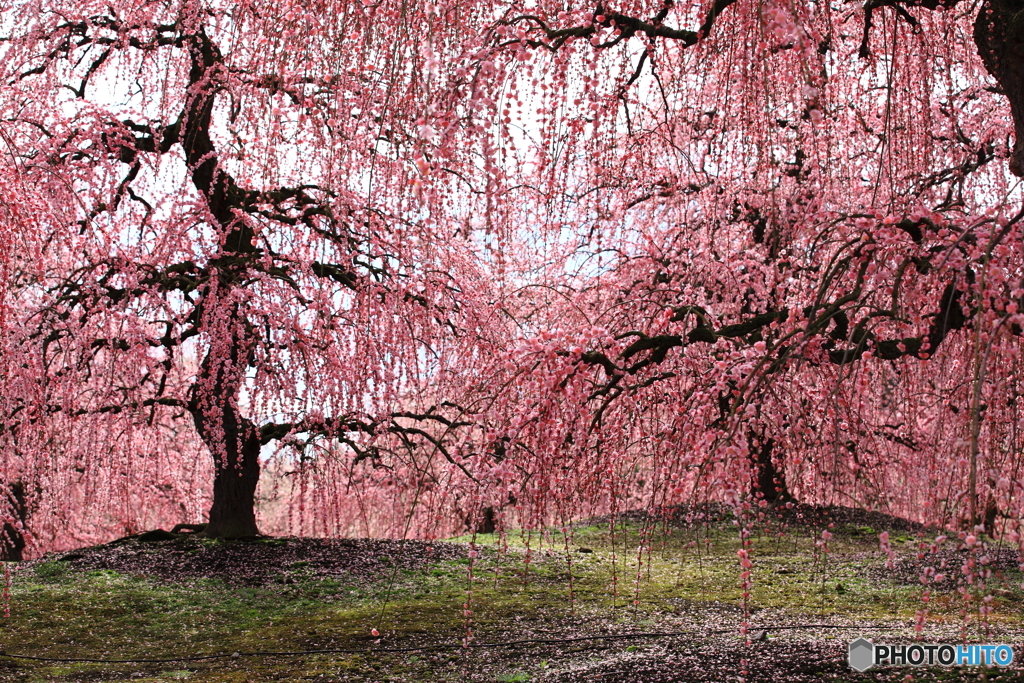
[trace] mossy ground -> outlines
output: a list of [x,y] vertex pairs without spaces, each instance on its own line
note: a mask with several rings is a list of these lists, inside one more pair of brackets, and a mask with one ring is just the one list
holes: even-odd
[[[23,565],[14,572],[10,618],[0,620],[0,645],[7,653],[40,657],[142,660],[220,654],[226,658],[195,661],[111,663],[60,663],[0,657],[0,681],[164,681],[363,680],[367,681],[736,680],[745,666],[750,680],[877,680],[878,673],[856,675],[844,664],[846,642],[861,634],[910,641],[915,612],[922,608],[920,585],[887,576],[875,529],[836,527],[826,555],[814,543],[821,529],[792,527],[780,538],[774,530],[753,539],[754,583],[746,612],[754,631],[767,630],[763,641],[747,646],[737,630],[745,617],[736,551],[741,547],[735,526],[725,520],[699,527],[647,529],[636,521],[617,526],[614,536],[605,524],[527,535],[477,535],[478,559],[461,558],[425,563],[419,568],[386,568],[372,575],[322,576],[300,561],[264,585],[238,585],[228,576],[177,581],[105,570],[81,571],[68,562],[50,560]],[[994,592],[988,632],[975,615],[964,621],[964,599],[951,585],[933,594],[928,629],[932,640],[959,640],[963,631],[971,641],[1021,643],[1023,595],[1019,571],[1006,568],[988,582]],[[881,672],[882,680],[903,680],[908,673],[921,680],[1024,680],[1021,671],[888,669]],[[520,640],[541,640],[650,633],[646,637],[511,644]],[[917,538],[892,534],[900,556],[916,552]],[[466,599],[475,648],[460,648],[467,629]],[[161,544],[152,544],[145,552],[160,552]],[[317,650],[347,650],[356,652],[310,653]],[[405,652],[384,651],[404,648],[427,648]]]

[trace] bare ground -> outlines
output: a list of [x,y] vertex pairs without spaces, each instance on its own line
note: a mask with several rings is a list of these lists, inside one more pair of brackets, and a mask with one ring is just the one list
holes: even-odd
[[291,574],[301,567],[303,575],[321,577],[374,578],[391,569],[422,569],[430,563],[465,557],[466,548],[458,544],[409,540],[363,539],[263,538],[210,542],[193,534],[149,533],[128,537],[106,544],[48,556],[47,560],[67,561],[76,570],[108,570],[178,582],[190,579],[220,579],[233,584],[254,586],[288,582]]

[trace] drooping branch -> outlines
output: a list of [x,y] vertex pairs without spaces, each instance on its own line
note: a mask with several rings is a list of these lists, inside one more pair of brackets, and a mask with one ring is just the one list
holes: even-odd
[[[305,434],[305,439],[299,442],[300,448],[318,438],[325,438],[348,446],[356,454],[353,465],[366,460],[377,461],[381,453],[379,445],[359,443],[351,434],[361,434],[372,437],[382,434],[394,435],[409,448],[415,448],[412,438],[419,438],[426,442],[452,465],[457,467],[471,480],[476,480],[470,471],[453,457],[445,443],[445,435],[463,428],[479,426],[475,422],[462,419],[453,419],[437,412],[435,406],[422,413],[403,411],[394,412],[382,419],[372,419],[367,417],[341,416],[334,417],[312,416],[296,422],[268,423],[259,428],[261,445]],[[442,436],[435,435],[426,427],[426,423],[436,423],[444,428]],[[414,421],[412,425],[404,424],[398,420]]]
[[866,329],[867,319],[853,329],[849,339],[855,346],[841,349],[833,348],[829,350],[829,358],[832,363],[839,365],[851,363],[860,359],[871,348],[875,356],[887,360],[895,360],[907,356],[926,359],[933,355],[938,348],[952,331],[963,329],[969,319],[963,313],[961,300],[963,292],[950,282],[944,290],[939,303],[939,310],[933,316],[927,332],[918,336],[895,339],[878,339],[874,333]]
[[[698,31],[675,28],[665,25],[664,21],[674,4],[673,0],[666,0],[658,13],[646,20],[606,8],[598,3],[589,23],[559,28],[553,27],[536,15],[522,14],[500,22],[505,25],[528,23],[536,27],[543,35],[543,39],[530,39],[523,41],[531,47],[541,47],[555,52],[571,39],[591,39],[602,29],[615,29],[616,35],[605,41],[593,45],[599,49],[610,48],[639,35],[645,36],[648,40],[663,39],[676,41],[688,47],[692,46],[708,35],[717,19],[736,0],[716,0]],[[638,70],[643,63],[642,59]]]
[[358,432],[373,435],[378,427],[377,422],[353,417],[346,416],[342,417],[309,417],[298,422],[268,423],[260,427],[260,441],[263,446],[275,440],[280,440],[294,434],[305,434],[332,437],[345,433]]
[[[803,316],[812,315],[804,328],[812,335],[823,333],[833,324],[825,344],[830,362],[839,366],[857,361],[870,349],[878,359],[895,360],[907,356],[926,359],[933,355],[951,332],[964,328],[970,317],[963,312],[962,297],[963,291],[950,282],[941,295],[936,313],[932,314],[928,330],[921,335],[896,339],[880,338],[867,328],[867,322],[891,315],[885,312],[864,318],[850,332],[849,315],[843,306],[851,304],[858,308],[857,297],[847,296],[819,308],[817,314],[810,307],[803,310]],[[701,307],[684,306],[677,308],[673,320],[680,321],[690,314],[697,316],[697,324],[686,336],[669,334],[649,336],[639,331],[624,333],[617,338],[638,337],[617,355],[621,362],[643,355],[634,363],[616,362],[603,352],[591,349],[580,355],[578,362],[585,365],[598,365],[604,369],[608,382],[597,394],[606,395],[617,387],[624,376],[635,374],[646,367],[663,364],[672,348],[683,348],[695,343],[715,344],[722,339],[730,339],[749,344],[762,339],[761,331],[774,323],[787,321],[791,312],[787,309],[757,314],[739,322],[715,328]],[[781,358],[769,366],[768,372],[778,371],[785,365]],[[852,342],[852,346],[837,347],[842,342]],[[779,353],[787,354],[792,350],[787,347]],[[662,378],[673,376],[669,373]]]

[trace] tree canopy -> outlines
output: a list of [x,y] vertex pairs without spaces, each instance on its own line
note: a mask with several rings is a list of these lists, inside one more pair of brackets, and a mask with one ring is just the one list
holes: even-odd
[[[463,527],[564,522],[583,514],[721,500],[741,510],[798,500],[877,508],[947,525],[1013,532],[1021,515],[1022,192],[1017,177],[1024,173],[1024,7],[1012,0],[837,3],[824,1],[422,2],[399,0],[255,2],[0,2],[0,125],[5,155],[0,190],[0,382],[0,513],[12,537],[26,524],[39,544],[93,540],[159,523],[208,519],[211,536],[245,536],[267,528],[324,534],[442,534]],[[258,525],[253,503],[263,468],[290,502]]]

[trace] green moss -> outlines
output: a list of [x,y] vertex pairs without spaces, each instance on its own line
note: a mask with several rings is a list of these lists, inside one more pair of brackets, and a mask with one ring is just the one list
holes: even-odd
[[66,578],[70,566],[70,562],[56,561],[38,563],[34,568],[35,574],[42,580],[52,582],[58,582]]
[[[467,563],[465,559],[436,563],[420,571],[386,570],[371,579],[350,577],[314,578],[303,561],[288,567],[293,583],[249,588],[211,579],[169,584],[109,571],[77,571],[67,562],[42,562],[15,574],[11,619],[0,621],[0,640],[8,652],[57,657],[145,658],[223,652],[354,650],[459,644],[466,633]],[[509,554],[486,549],[474,563],[469,625],[477,642],[502,642],[538,635],[575,634],[584,623],[603,623],[608,628],[671,630],[702,616],[719,629],[739,623],[742,603],[737,552],[741,546],[734,527],[727,523],[647,537],[637,524],[625,523],[612,530],[603,524],[572,530],[568,555],[561,532],[530,539],[531,563],[523,563],[524,540],[517,534],[508,534]],[[873,531],[835,535],[828,555],[815,559],[812,533],[805,529],[781,539],[768,534],[754,540],[750,555],[754,563],[750,609],[767,609],[805,622],[831,616],[866,622],[910,620],[920,606],[921,587],[881,579],[883,558]],[[494,681],[502,676],[528,676],[551,650],[510,649],[499,652],[459,648],[398,653],[277,655],[210,661],[116,665],[27,663],[15,661],[0,673],[0,680],[170,680],[226,681],[355,677],[385,680],[458,680],[465,670],[491,669]],[[1021,590],[1003,587],[995,598],[995,621],[1019,625]],[[936,618],[957,621],[962,602],[955,592],[939,590],[929,605]],[[609,653],[644,651],[644,642],[604,645]],[[1019,573],[1006,572],[1009,585],[1020,585]],[[593,553],[575,552],[584,543]]]

